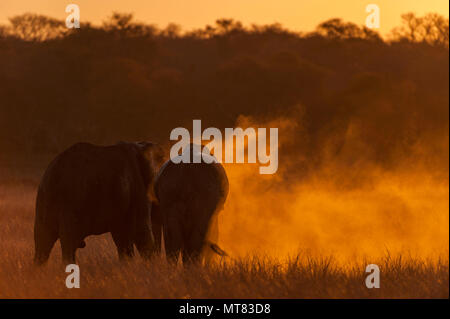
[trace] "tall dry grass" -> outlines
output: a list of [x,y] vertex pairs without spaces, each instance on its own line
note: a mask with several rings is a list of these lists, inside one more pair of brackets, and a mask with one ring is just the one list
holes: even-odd
[[375,262],[362,259],[344,262],[328,256],[314,258],[302,253],[279,260],[266,256],[251,256],[240,258],[226,258],[208,266],[194,265],[170,265],[162,257],[156,257],[148,263],[138,257],[127,263],[119,263],[115,248],[109,235],[88,238],[87,247],[78,251],[78,261],[81,273],[81,289],[68,289],[65,285],[65,266],[61,263],[59,243],[55,245],[49,264],[39,269],[32,266],[34,205],[36,182],[13,181],[0,185],[0,298],[7,298],[449,298],[449,278],[448,251],[440,258],[417,258],[408,254],[392,256],[388,254],[376,261],[381,271],[381,289],[368,289],[365,285],[365,265]]

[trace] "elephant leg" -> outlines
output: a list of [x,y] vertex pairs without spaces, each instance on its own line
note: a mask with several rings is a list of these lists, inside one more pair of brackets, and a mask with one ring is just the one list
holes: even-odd
[[149,202],[145,193],[143,193],[141,198],[137,200],[132,203],[132,209],[135,213],[136,217],[136,223],[134,223],[133,230],[130,234],[133,234],[133,242],[142,258],[149,259],[154,253],[156,248],[154,244],[154,240],[152,231],[151,216],[151,202]]
[[165,247],[166,255],[168,259],[176,263],[178,260],[179,254],[183,247],[183,240],[181,223],[177,217],[178,216],[168,216],[164,215],[164,225],[163,229],[164,233]]
[[80,241],[74,240],[73,236],[67,235],[62,235],[60,241],[61,241],[62,257],[63,263],[68,264],[75,264],[76,262],[76,250]]
[[112,233],[112,237],[115,244],[117,248],[119,259],[121,261],[129,259],[133,257],[134,255],[133,241],[131,240],[129,235],[123,233],[125,232],[121,231],[113,231]]
[[76,264],[76,251],[78,247],[82,246],[81,244],[84,238],[79,232],[79,230],[84,228],[77,222],[77,214],[75,209],[71,210],[67,210],[59,209],[59,211],[64,212],[59,214],[58,224],[59,226],[59,236],[61,245],[62,255],[62,260],[64,264]]
[[154,239],[154,243],[156,251],[156,252],[160,253],[161,251],[161,244],[162,228],[162,224],[163,222],[161,213],[159,205],[155,203],[152,203],[151,210],[151,218],[152,230]]
[[183,249],[182,254],[183,263],[192,262],[200,262],[201,258],[202,249],[204,245],[206,237],[206,229],[197,226],[190,232],[186,232],[183,234],[184,238],[184,245]]
[[[209,242],[217,244],[219,239],[219,234],[218,217],[218,213],[213,214],[213,215],[211,219],[209,228],[206,237],[208,241]],[[204,247],[204,257],[205,263],[211,263],[216,255],[216,254],[210,247],[210,245],[206,245],[206,247]]]
[[40,265],[45,264],[48,260],[52,249],[55,243],[58,238],[57,232],[51,231],[44,231],[39,227],[35,227],[34,239],[35,241],[35,251],[34,262],[36,265]]
[[134,242],[137,249],[142,258],[147,259],[148,259],[152,256],[156,249],[154,244],[154,240],[153,235],[149,226],[144,224],[137,230],[137,232],[136,237]]

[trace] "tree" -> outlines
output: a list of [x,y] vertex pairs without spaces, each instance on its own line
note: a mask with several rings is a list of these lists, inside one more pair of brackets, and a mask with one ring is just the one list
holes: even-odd
[[65,26],[64,22],[59,20],[41,15],[26,13],[21,15],[10,18],[11,28],[12,34],[18,37],[27,41],[43,41],[63,36],[68,30]]
[[350,22],[345,22],[338,18],[334,18],[326,21],[320,24],[317,28],[317,33],[328,38],[341,39],[357,39],[378,40],[382,40],[378,33],[364,26],[362,27]]
[[237,21],[235,21],[232,19],[219,19],[217,20],[216,21],[217,29],[217,33],[221,34],[225,34],[244,30],[243,26],[242,26],[241,22]]
[[155,26],[151,25],[147,25],[140,23],[134,22],[133,19],[134,19],[133,14],[129,13],[123,13],[113,12],[112,16],[107,20],[103,24],[104,29],[109,32],[115,33],[121,36],[135,37],[138,36],[151,36],[156,34],[157,30]]
[[443,16],[435,13],[430,13],[422,17],[418,17],[413,13],[402,14],[402,26],[393,29],[392,33],[394,40],[398,41],[421,42],[427,43],[431,45],[438,46],[449,47],[449,20],[444,18]]
[[182,28],[178,25],[173,23],[169,23],[165,29],[161,31],[161,35],[170,38],[177,38],[180,36]]

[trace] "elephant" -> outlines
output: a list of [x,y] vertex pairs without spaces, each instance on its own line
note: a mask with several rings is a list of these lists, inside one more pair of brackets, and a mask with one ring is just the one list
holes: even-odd
[[[166,161],[162,166],[155,179],[154,188],[156,199],[153,203],[152,212],[152,224],[157,248],[161,246],[161,229],[163,233],[166,255],[170,260],[177,262],[181,252],[183,263],[201,261],[211,252],[224,256],[226,254],[215,242],[211,241],[208,235],[212,231],[216,241],[218,233],[217,224],[217,214],[223,209],[229,190],[229,183],[224,167],[214,158],[209,165],[203,161],[199,163],[180,163],[176,164],[171,160]],[[193,153],[193,144],[184,148],[183,153],[189,148]]]
[[39,265],[46,263],[55,242],[59,239],[61,244],[63,262],[75,264],[76,249],[85,247],[85,238],[90,235],[110,233],[117,248],[119,259],[123,260],[133,257],[135,245],[142,258],[148,258],[155,252],[155,248],[150,219],[151,202],[154,198],[153,189],[153,181],[163,156],[161,147],[151,142],[120,142],[114,145],[99,146],[88,143],[77,143],[58,155],[49,165],[42,178],[37,192],[34,230],[35,250],[34,262]]

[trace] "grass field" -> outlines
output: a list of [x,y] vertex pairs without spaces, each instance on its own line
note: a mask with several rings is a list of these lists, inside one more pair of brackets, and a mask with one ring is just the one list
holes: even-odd
[[368,289],[365,285],[365,267],[369,262],[362,259],[344,262],[327,256],[313,258],[303,253],[280,260],[262,256],[251,256],[237,259],[227,258],[208,266],[194,265],[170,265],[162,257],[156,257],[150,262],[145,262],[138,257],[128,263],[119,263],[115,248],[109,235],[88,238],[86,248],[78,251],[78,261],[81,273],[81,289],[67,289],[65,285],[65,267],[60,261],[60,246],[56,244],[48,265],[39,269],[32,267],[34,206],[36,182],[13,181],[0,186],[0,298],[449,298],[449,276],[448,253],[431,259],[413,257],[408,254],[391,256],[387,254],[376,261],[381,271],[381,289]]

